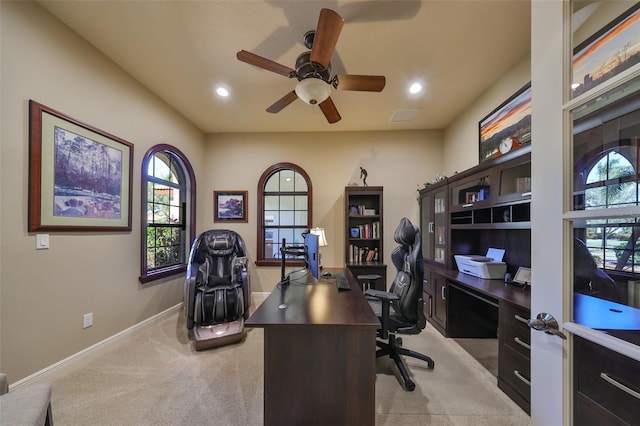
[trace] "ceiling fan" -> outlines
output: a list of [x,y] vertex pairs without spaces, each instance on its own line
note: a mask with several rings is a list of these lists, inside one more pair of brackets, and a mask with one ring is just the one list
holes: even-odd
[[342,17],[336,12],[330,9],[324,8],[320,13],[316,30],[307,32],[303,38],[304,45],[310,50],[299,55],[296,61],[294,69],[244,50],[237,52],[237,59],[241,61],[282,75],[291,78],[297,78],[298,82],[295,88],[266,109],[269,113],[277,113],[299,98],[309,105],[318,105],[329,123],[335,123],[342,119],[330,96],[331,88],[342,90],[379,92],[383,90],[386,81],[384,76],[362,75],[335,75],[331,78],[331,58],[344,23]]

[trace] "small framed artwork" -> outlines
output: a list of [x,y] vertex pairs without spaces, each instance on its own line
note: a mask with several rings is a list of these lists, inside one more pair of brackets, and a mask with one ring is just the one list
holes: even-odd
[[248,222],[247,203],[248,191],[214,191],[214,222]]
[[67,232],[106,231],[131,231],[131,204],[133,144],[74,119],[30,99],[29,172],[28,232],[55,231]]
[[479,159],[480,163],[506,154],[531,143],[531,84],[528,83],[479,122]]

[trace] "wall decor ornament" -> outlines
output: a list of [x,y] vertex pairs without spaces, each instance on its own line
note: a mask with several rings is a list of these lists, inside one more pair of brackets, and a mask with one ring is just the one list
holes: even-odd
[[131,204],[133,144],[117,137],[76,120],[30,99],[29,170],[28,232],[53,231],[69,232],[80,231],[131,231]]
[[247,205],[248,191],[214,191],[214,222],[248,222]]

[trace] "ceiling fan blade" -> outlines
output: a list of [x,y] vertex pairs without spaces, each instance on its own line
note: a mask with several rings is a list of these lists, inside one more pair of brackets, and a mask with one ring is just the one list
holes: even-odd
[[280,74],[284,76],[289,77],[295,76],[295,71],[288,67],[247,51],[243,50],[237,52],[237,59],[243,62]]
[[319,104],[319,106],[326,118],[329,123],[332,124],[337,122],[341,120],[341,117],[335,105],[329,96],[329,98]]
[[330,9],[325,8],[321,10],[315,34],[310,58],[312,62],[318,63],[327,68],[333,54],[336,44],[344,23],[342,17],[336,12]]
[[363,91],[379,92],[382,91],[386,84],[386,80],[384,76],[358,75],[337,75],[337,84],[336,88],[340,90]]
[[283,109],[298,98],[294,90],[285,95],[265,110],[270,113],[277,113]]

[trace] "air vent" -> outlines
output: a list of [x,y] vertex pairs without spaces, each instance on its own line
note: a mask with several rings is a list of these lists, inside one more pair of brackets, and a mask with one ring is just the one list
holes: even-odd
[[419,107],[415,109],[396,109],[393,114],[390,120],[392,122],[409,122],[413,120],[421,110]]

